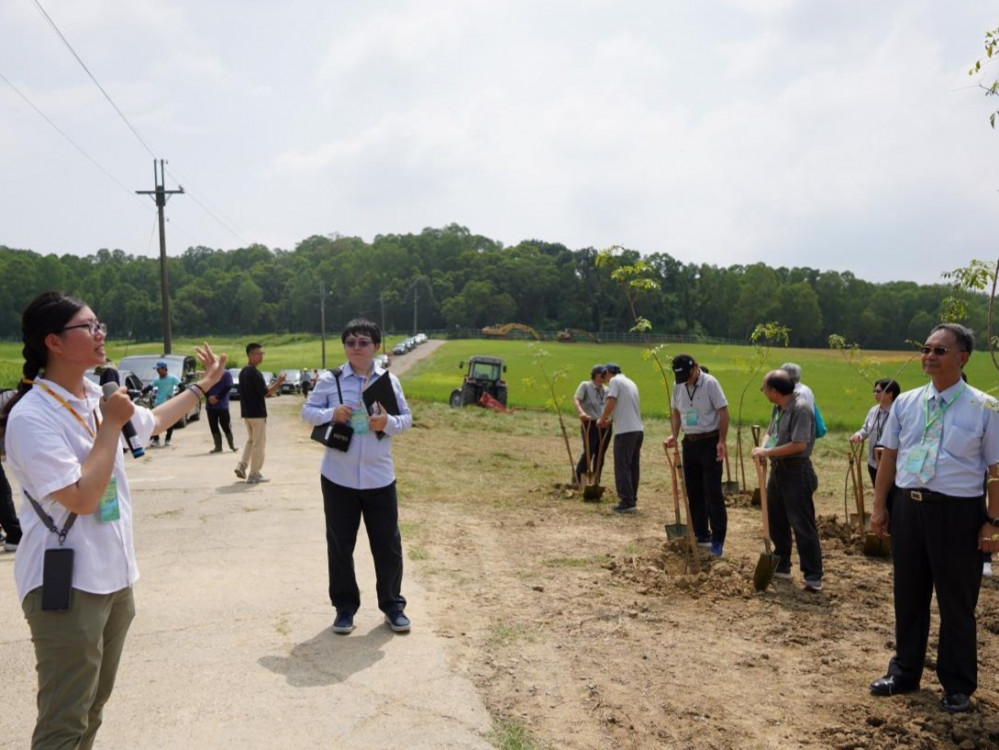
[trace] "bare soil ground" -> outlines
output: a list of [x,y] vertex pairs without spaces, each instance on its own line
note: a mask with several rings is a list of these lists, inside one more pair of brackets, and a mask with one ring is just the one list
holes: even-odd
[[555,416],[530,412],[508,414],[416,404],[416,424],[395,446],[409,574],[419,576],[431,600],[426,603],[442,633],[453,640],[454,666],[473,680],[495,719],[526,729],[536,748],[928,748],[999,748],[999,597],[994,579],[984,579],[979,606],[979,687],[971,714],[949,716],[938,707],[941,693],[934,671],[937,631],[935,614],[922,691],[888,699],[871,698],[866,685],[884,672],[893,651],[892,571],[889,561],[864,556],[858,530],[844,523],[848,445],[844,434],[822,438],[816,459],[821,485],[816,497],[826,572],[823,592],[805,593],[794,555],[794,580],[757,594],[751,578],[761,552],[761,516],[747,492],[729,496],[729,538],[723,559],[701,559],[694,570],[687,565],[682,544],[667,540],[663,525],[672,521],[671,483],[661,444],[666,424],[647,422],[638,515],[621,517],[613,514],[613,472],[610,467],[601,481],[608,488],[602,503],[584,502],[578,490],[566,485],[570,464]]

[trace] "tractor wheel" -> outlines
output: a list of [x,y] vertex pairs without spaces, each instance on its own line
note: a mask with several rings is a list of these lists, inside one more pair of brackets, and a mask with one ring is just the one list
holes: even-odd
[[473,385],[465,384],[461,390],[461,400],[463,406],[476,404],[478,402],[478,398],[475,386]]
[[450,406],[454,408],[458,408],[462,407],[462,393],[460,389],[456,389],[452,391],[450,396],[449,401]]
[[496,398],[505,408],[507,405],[507,401],[508,391],[506,386],[499,386],[496,390]]

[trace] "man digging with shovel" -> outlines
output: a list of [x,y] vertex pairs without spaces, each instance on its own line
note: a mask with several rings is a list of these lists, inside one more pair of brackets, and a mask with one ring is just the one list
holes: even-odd
[[712,556],[722,556],[727,527],[727,511],[722,490],[722,475],[725,458],[729,416],[727,400],[717,379],[703,371],[690,355],[682,354],[673,358],[672,365],[676,380],[671,401],[671,435],[664,441],[667,449],[675,445],[682,427],[684,435],[682,442],[682,462],[684,482],[690,506],[690,517],[699,548],[710,548]]
[[604,384],[609,377],[604,365],[598,364],[591,369],[591,379],[580,383],[574,395],[573,402],[580,419],[583,444],[583,450],[576,468],[577,483],[584,487],[584,493],[597,496],[584,498],[599,500],[603,489],[598,487],[598,468],[602,466],[612,427],[598,428],[597,421],[602,415],[606,399],[606,388]]
[[753,448],[752,456],[770,459],[772,469],[767,485],[769,529],[780,561],[774,576],[779,579],[791,580],[790,561],[793,530],[806,591],[821,592],[823,573],[821,547],[816,523],[813,496],[819,482],[809,457],[815,442],[814,409],[802,397],[795,394],[793,382],[784,370],[774,370],[765,376],[761,390],[766,398],[775,406],[764,444]]

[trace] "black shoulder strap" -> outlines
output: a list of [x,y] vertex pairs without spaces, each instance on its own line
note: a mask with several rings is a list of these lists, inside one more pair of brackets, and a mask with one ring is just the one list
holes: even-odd
[[24,493],[32,505],[36,512],[51,532],[57,534],[61,546],[64,542],[69,531],[72,527],[77,517],[76,512],[70,513],[62,531],[59,531],[55,524],[53,519],[43,510],[38,502],[24,489]]
[[335,379],[339,398],[341,405],[345,404],[344,403],[341,389],[340,380],[340,376],[342,373],[342,367],[337,367],[331,371]]

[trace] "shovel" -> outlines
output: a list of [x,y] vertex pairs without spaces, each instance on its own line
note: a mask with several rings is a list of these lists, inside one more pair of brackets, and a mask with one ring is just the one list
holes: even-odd
[[[762,429],[760,425],[753,424],[751,427],[753,438],[753,446],[757,448],[760,444],[761,431]],[[761,499],[761,489],[759,487],[754,489],[751,498],[751,505],[756,506],[760,505]],[[754,457],[754,462],[757,462]]]
[[723,484],[723,494],[729,495],[738,493],[740,489],[739,482],[731,479],[730,467],[728,455],[728,451],[726,449],[725,458],[726,480]]
[[778,566],[780,557],[772,552],[772,545],[769,533],[769,523],[767,510],[766,487],[766,470],[763,459],[754,456],[759,483],[761,507],[763,522],[763,533],[764,551],[760,556],[753,575],[754,588],[759,592],[766,590],[771,583]]
[[[586,481],[583,488],[583,500],[589,502],[600,502],[605,488],[599,485],[602,469],[605,443],[608,431],[598,427],[599,441],[596,472],[586,472]],[[591,458],[588,428],[584,436],[584,442],[586,455],[587,467],[591,465]]]
[[667,460],[670,464],[675,517],[675,524],[665,524],[665,529],[668,539],[672,540],[684,537],[687,533],[687,529],[686,525],[681,523],[679,498],[680,494],[677,475],[678,468],[677,462],[670,454],[670,450],[664,440],[663,445]]

